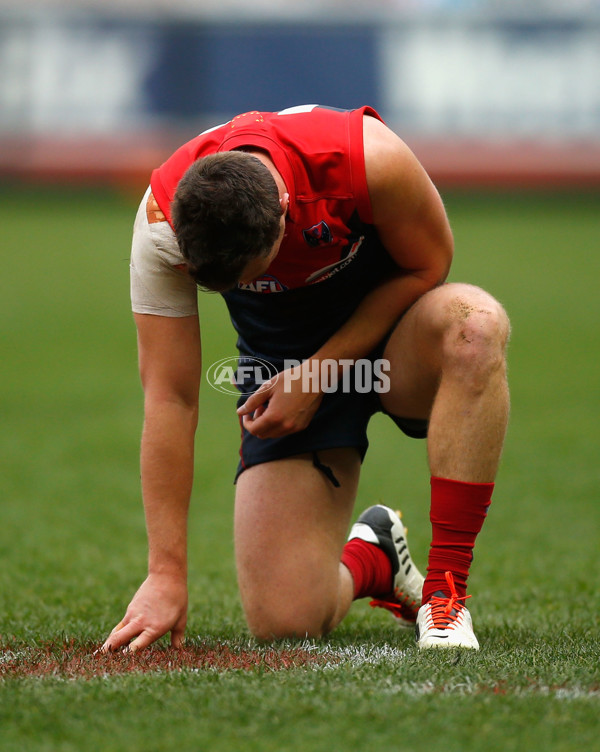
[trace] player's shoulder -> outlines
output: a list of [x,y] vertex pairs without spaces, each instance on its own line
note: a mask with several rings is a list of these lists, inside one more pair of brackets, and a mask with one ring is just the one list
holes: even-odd
[[411,152],[405,142],[389,127],[381,120],[367,113],[363,114],[363,137],[365,160],[370,160],[384,163],[391,158],[404,157]]
[[400,182],[410,181],[412,175],[420,171],[421,167],[416,157],[404,140],[382,121],[365,113],[363,120],[363,136],[365,168],[370,191],[380,187],[384,189]]

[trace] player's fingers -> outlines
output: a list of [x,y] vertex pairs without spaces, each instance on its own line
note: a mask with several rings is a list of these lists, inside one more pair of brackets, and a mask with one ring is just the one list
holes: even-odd
[[266,409],[266,404],[262,404],[258,406],[258,407],[254,412],[252,419],[255,420],[262,416],[264,413]]
[[124,626],[124,622],[121,621],[110,631],[109,636],[98,650],[94,652],[94,656],[99,653],[103,654],[106,653],[111,652],[112,648],[111,638]]
[[183,642],[185,631],[185,624],[181,627],[175,627],[171,632],[171,646],[174,648],[180,648]]
[[266,381],[248,398],[244,404],[237,409],[237,413],[240,415],[247,415],[254,412],[258,407],[266,402],[270,398],[272,389],[274,385],[273,381],[270,380]]
[[253,432],[252,428],[256,423],[263,415],[268,407],[264,404],[258,406],[252,413],[242,416],[243,424],[247,430]]
[[310,421],[305,420],[302,416],[291,417],[276,411],[267,411],[266,408],[259,415],[257,410],[252,416],[243,416],[242,420],[244,428],[250,433],[258,438],[263,439],[279,438],[296,432],[306,427]]
[[132,620],[131,622],[117,630],[116,627],[102,646],[101,652],[112,652],[128,644],[132,638],[139,634],[140,630],[139,624]]
[[248,431],[258,438],[271,438],[270,432],[272,428],[270,419],[267,417],[261,420],[264,410],[259,408],[261,414],[258,414],[259,410],[255,411],[253,415],[247,415],[243,416],[243,424],[246,430]]
[[140,634],[130,643],[126,649],[127,651],[132,653],[140,651],[147,647],[161,636],[152,632],[145,630]]

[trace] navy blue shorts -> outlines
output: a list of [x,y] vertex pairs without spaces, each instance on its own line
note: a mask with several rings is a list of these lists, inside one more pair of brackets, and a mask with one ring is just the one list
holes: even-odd
[[[242,426],[242,436],[240,455],[236,478],[246,469],[254,465],[299,454],[310,453],[314,455],[320,450],[351,447],[356,449],[363,460],[369,445],[367,434],[367,428],[370,418],[377,412],[388,414],[405,434],[413,438],[423,438],[427,437],[428,421],[424,420],[400,418],[392,415],[384,410],[378,395],[375,391],[359,392],[353,388],[350,392],[337,391],[325,394],[319,408],[308,427],[303,430],[280,438],[268,439],[260,439],[251,434]],[[248,397],[248,393],[255,390],[259,385],[246,382],[243,388],[245,394],[238,399],[238,406],[242,405]],[[273,363],[279,372],[281,364]],[[376,357],[381,357],[381,347]],[[319,466],[317,457],[314,462]]]

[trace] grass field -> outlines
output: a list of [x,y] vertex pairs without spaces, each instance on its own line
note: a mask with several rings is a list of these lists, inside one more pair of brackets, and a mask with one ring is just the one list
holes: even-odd
[[[190,610],[187,648],[179,655],[159,646],[142,656],[92,656],[144,577],[146,549],[137,464],[141,414],[134,331],[128,305],[128,245],[136,200],[130,196],[43,190],[2,191],[3,239],[0,405],[1,524],[0,533],[0,751],[211,750],[336,752],[342,750],[553,751],[600,750],[600,572],[599,439],[600,391],[599,220],[597,195],[446,195],[458,250],[452,278],[484,285],[506,305],[513,322],[510,362],[512,420],[494,502],[476,551],[469,604],[482,648],[478,654],[418,654],[410,634],[396,632],[386,615],[358,602],[340,629],[326,641],[260,647],[247,634],[237,596],[231,540],[232,484],[239,435],[231,398],[203,386],[201,418],[210,427],[209,440],[198,440],[197,478],[191,513]],[[373,420],[357,511],[378,500],[402,508],[409,526],[413,556],[424,567],[428,541],[428,481],[423,444],[401,437],[385,419]],[[218,296],[201,296],[206,363],[234,353],[234,341]]]

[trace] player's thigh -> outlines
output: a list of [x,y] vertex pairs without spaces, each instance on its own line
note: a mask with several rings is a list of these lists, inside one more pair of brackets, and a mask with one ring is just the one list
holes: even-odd
[[359,478],[360,462],[358,453],[353,447],[318,451],[320,463],[331,468],[340,485],[336,488],[327,475],[315,466],[312,455],[308,454],[259,464],[244,471],[237,480],[235,508],[235,538],[236,560],[242,600],[249,602],[257,598],[267,598],[289,590],[299,596],[299,589],[324,588],[337,587],[338,565],[350,522]]
[[460,283],[450,283],[431,290],[418,300],[401,319],[388,339],[383,356],[390,363],[390,390],[380,396],[384,408],[393,414],[404,417],[428,419],[442,374],[444,352],[444,337],[454,324],[458,326],[475,312],[480,314],[489,313],[503,316],[501,307],[493,297],[479,287]]

